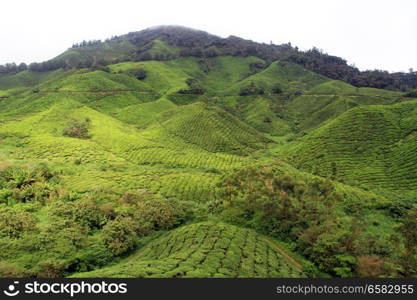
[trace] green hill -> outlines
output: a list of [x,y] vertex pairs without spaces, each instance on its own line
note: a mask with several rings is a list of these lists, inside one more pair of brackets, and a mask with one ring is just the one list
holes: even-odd
[[261,236],[250,230],[240,228],[230,225],[206,222],[185,226],[170,232],[149,243],[143,248],[119,264],[90,272],[75,274],[71,277],[114,277],[118,278],[135,277],[174,277],[178,278],[185,277],[258,277],[262,278],[273,277],[304,277],[300,264],[273,242]]
[[[412,91],[401,92],[413,86],[414,74],[392,74],[376,71],[361,72],[347,65],[344,60],[314,50],[302,52],[288,44],[281,45],[261,44],[235,37],[222,38],[200,31],[179,27],[163,26],[108,39],[77,44],[52,60],[24,67],[11,64],[0,66],[0,277],[97,277],[298,277],[302,276],[367,277],[411,277],[417,274],[415,231],[417,184],[417,102]],[[374,86],[398,90],[378,89]]]
[[62,77],[72,73],[71,71],[66,71],[59,69],[54,71],[40,72],[26,71],[20,72],[16,74],[10,75],[0,75],[0,89],[3,90],[30,87],[34,86],[40,83],[45,81]]
[[377,189],[392,191],[401,191],[405,195],[414,195],[417,182],[414,163],[417,158],[415,154],[416,142],[414,133],[416,129],[416,115],[417,101],[407,101],[395,105],[377,106],[359,106],[346,112],[327,124],[315,130],[308,135],[284,147],[282,152],[295,166],[324,175],[331,173],[332,163],[337,167],[337,178],[351,184]]
[[78,73],[61,79],[48,82],[40,85],[40,89],[46,91],[96,91],[129,90],[150,90],[147,85],[136,79],[124,74],[111,74],[101,71],[92,71],[94,72]]
[[287,62],[274,62],[264,70],[248,77],[236,84],[227,91],[231,92],[238,93],[242,87],[246,86],[252,83],[266,91],[271,91],[274,86],[278,87],[282,90],[288,92],[298,92],[309,89],[328,80],[326,77],[317,74],[309,71],[295,64]]
[[132,52],[136,50],[136,48],[130,41],[126,40],[114,40],[104,43],[98,43],[98,44],[80,47],[74,47],[69,49],[63,53],[53,59],[53,61],[58,61],[63,60],[69,65],[75,67],[81,68],[87,65],[93,64],[100,61],[105,61],[110,62],[115,60],[129,57]]
[[244,107],[243,112],[243,120],[253,127],[262,132],[268,133],[272,135],[282,136],[287,134],[291,132],[290,125],[276,114],[272,111],[273,104],[271,100],[267,98],[260,96],[255,96],[253,101],[251,101]]
[[230,114],[216,107],[211,107],[201,103],[195,103],[164,112],[158,120],[159,124],[172,135],[180,137],[185,141],[199,146],[204,149],[211,152],[248,153],[252,150],[260,148],[269,141],[263,137],[258,132]]
[[302,130],[309,130],[337,117],[344,112],[358,105],[391,104],[401,100],[401,93],[385,90],[366,88],[357,88],[341,81],[327,81],[308,90],[298,97],[286,105],[286,112],[295,119]]

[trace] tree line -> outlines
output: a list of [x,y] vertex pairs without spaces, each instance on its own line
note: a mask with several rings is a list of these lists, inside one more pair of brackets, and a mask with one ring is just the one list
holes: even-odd
[[15,63],[7,63],[3,65],[0,65],[0,75],[13,75],[23,71],[29,70],[35,72],[42,72],[51,71],[59,69],[80,68],[88,68],[96,66],[105,66],[109,64],[108,62],[103,60],[99,60],[94,63],[91,61],[81,61],[74,65],[69,63],[62,59],[56,60],[51,60],[39,63],[32,63],[28,65],[24,63],[18,65]]
[[[72,46],[73,49],[91,46],[95,46],[112,41],[128,41],[136,46],[137,50],[127,57],[107,61],[103,59],[97,61],[87,60],[72,62],[56,59],[40,63],[33,63],[29,65],[11,63],[0,66],[0,74],[15,74],[22,71],[29,70],[38,72],[54,70],[61,68],[89,68],[93,66],[102,66],[123,61],[167,60],[175,58],[192,56],[202,59],[220,56],[255,56],[265,60],[269,63],[276,60],[286,60],[301,65],[307,69],[336,80],[340,80],[358,87],[369,87],[404,91],[408,91],[417,88],[417,73],[411,69],[407,72],[390,73],[382,70],[373,70],[361,71],[342,58],[330,55],[316,48],[306,51],[301,51],[289,43],[278,45],[273,44],[259,43],[233,36],[222,38],[205,32],[177,26],[163,26],[135,32],[122,36],[116,36],[103,42],[99,40],[83,41]],[[157,53],[152,54],[148,51],[152,46],[152,42],[157,39],[162,40],[172,46],[179,48],[179,53],[174,55]]]
[[389,73],[388,71],[378,70],[371,70],[361,71],[353,65],[348,65],[347,61],[339,57],[330,55],[314,47],[313,49],[303,52],[294,53],[287,57],[286,60],[296,63],[312,71],[330,78],[343,81],[358,87],[369,87],[405,91],[417,88],[417,73],[410,68],[409,72],[403,72]]

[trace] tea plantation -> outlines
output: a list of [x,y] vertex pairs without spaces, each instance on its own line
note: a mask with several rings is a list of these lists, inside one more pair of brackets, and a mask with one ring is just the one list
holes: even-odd
[[149,44],[145,38],[135,40],[119,37],[100,44],[74,47],[48,63],[65,62],[66,66],[55,70],[27,70],[12,74],[0,74],[0,277],[364,277],[417,277],[416,231],[417,202],[417,100],[412,93],[367,87],[357,87],[312,71],[290,59],[283,49],[279,57],[272,56],[273,46],[261,45],[238,52],[232,44],[225,43],[200,49],[167,39],[167,35],[155,36]]

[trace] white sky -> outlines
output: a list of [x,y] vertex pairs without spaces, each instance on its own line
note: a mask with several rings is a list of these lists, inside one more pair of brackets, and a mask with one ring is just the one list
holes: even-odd
[[104,39],[113,35],[119,35],[157,25],[182,25],[199,29],[224,37],[234,35],[260,42],[268,43],[272,40],[276,44],[290,42],[301,49],[308,49],[315,46],[330,54],[343,57],[363,70],[376,68],[392,71],[407,71],[410,67],[417,71],[417,0],[253,0],[249,1],[221,0],[192,1],[188,0],[111,0],[0,0],[0,63],[44,61],[60,54],[74,43],[91,39]]

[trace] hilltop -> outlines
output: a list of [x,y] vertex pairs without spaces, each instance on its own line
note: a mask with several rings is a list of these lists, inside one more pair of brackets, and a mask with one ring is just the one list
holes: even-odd
[[273,277],[304,277],[301,265],[273,242],[250,230],[243,229],[230,225],[206,222],[183,226],[160,237],[149,243],[137,253],[133,254],[126,260],[114,266],[87,273],[74,274],[74,277],[161,277],[193,277],[215,277],[219,278],[226,277],[260,278]]
[[50,60],[40,63],[33,63],[28,66],[24,64],[17,65],[13,63],[0,66],[0,74],[14,74],[28,70],[37,72],[49,71],[64,68],[77,68],[106,65],[124,61],[168,60],[183,57],[207,58],[221,56],[236,56],[240,57],[255,56],[269,62],[284,59],[300,65],[312,71],[336,80],[341,80],[358,87],[371,87],[405,91],[417,88],[417,72],[403,73],[390,73],[380,70],[370,70],[361,72],[355,67],[348,65],[345,59],[327,54],[316,48],[306,51],[299,51],[298,47],[293,47],[290,43],[278,45],[259,43],[233,36],[222,38],[203,31],[180,26],[156,26],[139,31],[113,37],[104,41],[98,40],[80,42],[75,44],[65,52]]

